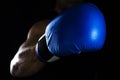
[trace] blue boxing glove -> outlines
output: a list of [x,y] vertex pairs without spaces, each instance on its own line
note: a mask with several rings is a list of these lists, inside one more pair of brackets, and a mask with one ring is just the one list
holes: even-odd
[[[68,9],[59,15],[48,24],[46,28],[44,37],[45,39],[46,47],[50,54],[52,57],[52,55],[60,57],[65,56],[80,54],[82,52],[86,52],[97,51],[102,49],[104,45],[106,37],[106,26],[104,16],[103,14],[97,6],[91,3],[80,3],[82,4],[78,4]],[[40,56],[41,59],[41,53],[39,50],[40,53],[37,54]]]

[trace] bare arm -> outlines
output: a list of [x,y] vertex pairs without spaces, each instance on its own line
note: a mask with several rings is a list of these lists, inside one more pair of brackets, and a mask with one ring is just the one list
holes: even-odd
[[46,21],[42,21],[38,22],[32,26],[28,33],[27,38],[19,48],[17,52],[11,61],[10,66],[10,71],[11,75],[13,75],[15,77],[24,77],[32,75],[36,73],[44,67],[45,63],[41,62],[38,59],[35,52],[35,46],[38,40],[44,33],[46,27],[49,21],[50,20],[44,20]]

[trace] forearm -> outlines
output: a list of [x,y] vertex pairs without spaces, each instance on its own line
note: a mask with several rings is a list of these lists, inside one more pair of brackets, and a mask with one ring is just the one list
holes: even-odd
[[39,60],[38,59],[38,58],[35,51],[35,46],[37,42],[40,37],[40,36],[44,34],[44,30],[47,24],[46,20],[45,22],[40,23],[42,22],[36,24],[32,27],[28,33],[27,39],[26,40],[19,48],[16,54],[11,61],[10,66],[10,71],[13,76],[17,77],[21,77],[28,76],[32,75],[36,73],[40,70],[42,69],[45,64],[46,63],[44,63]]
[[20,49],[23,48],[30,47],[31,46],[35,46],[38,41],[39,38],[44,34],[45,30],[45,29],[47,25],[50,21],[51,20],[43,20],[45,21],[40,21],[34,24],[29,31],[25,42],[19,47]]

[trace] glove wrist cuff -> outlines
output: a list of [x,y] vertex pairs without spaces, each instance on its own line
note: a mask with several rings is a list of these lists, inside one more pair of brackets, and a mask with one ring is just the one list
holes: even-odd
[[46,39],[44,34],[42,37],[41,36],[37,43],[35,48],[37,57],[38,57],[40,61],[45,62],[53,62],[59,59],[59,57],[52,54],[51,53],[48,49],[46,43]]

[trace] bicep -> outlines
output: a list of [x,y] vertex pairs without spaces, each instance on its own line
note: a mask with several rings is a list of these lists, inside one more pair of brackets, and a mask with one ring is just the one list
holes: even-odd
[[43,68],[44,64],[43,62],[39,61],[39,60],[36,55],[35,52],[34,48],[35,50],[34,46],[30,48],[28,48],[22,49],[18,51],[14,57],[11,62],[10,69],[10,71],[13,76],[20,77],[28,76],[32,75],[36,73],[41,69]]

